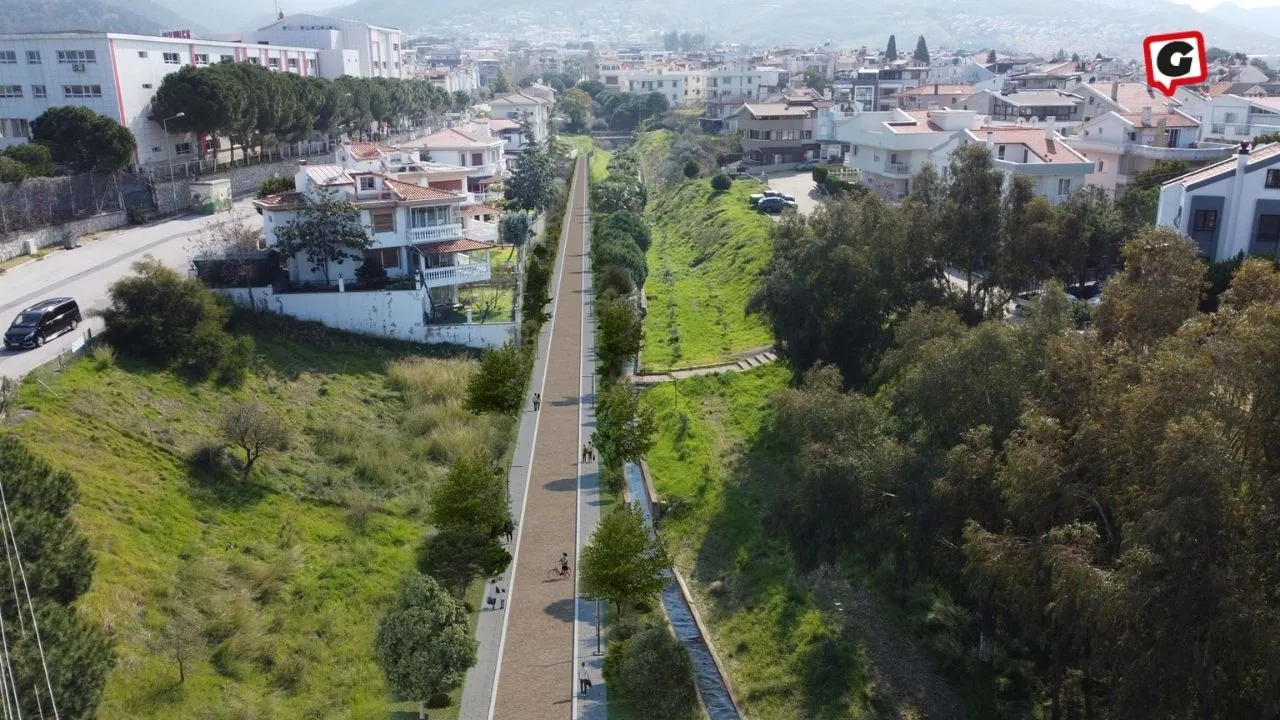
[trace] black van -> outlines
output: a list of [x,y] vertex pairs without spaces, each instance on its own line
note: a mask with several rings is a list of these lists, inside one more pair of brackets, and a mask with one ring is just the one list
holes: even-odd
[[79,307],[75,300],[70,298],[54,298],[43,301],[20,312],[4,335],[4,347],[9,348],[31,348],[43,345],[47,340],[77,328],[82,319]]

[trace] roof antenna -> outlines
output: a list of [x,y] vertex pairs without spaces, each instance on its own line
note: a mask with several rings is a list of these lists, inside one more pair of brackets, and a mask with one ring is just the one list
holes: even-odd
[[275,5],[277,12],[278,21],[284,19],[284,14],[279,5],[279,1],[276,0]]

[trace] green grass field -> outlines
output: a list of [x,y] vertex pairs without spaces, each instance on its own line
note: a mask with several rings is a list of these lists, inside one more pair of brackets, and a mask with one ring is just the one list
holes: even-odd
[[645,342],[641,357],[644,372],[730,361],[735,354],[772,343],[768,329],[759,316],[748,316],[744,309],[771,254],[771,219],[750,209],[746,198],[761,187],[753,181],[736,180],[730,190],[722,193],[712,190],[706,179],[652,192],[646,215],[653,229],[653,242],[647,254],[650,275],[645,288],[649,308],[645,321]]
[[[778,490],[777,450],[767,431],[771,396],[786,387],[790,376],[785,366],[773,364],[752,371],[709,376],[655,386],[644,393],[643,402],[656,410],[660,427],[657,444],[647,457],[658,493],[672,508],[660,525],[677,566],[687,577],[743,708],[750,717],[790,720],[856,717],[868,704],[868,685],[856,650],[833,630],[833,624],[818,610],[793,576],[792,556],[767,533],[762,523],[770,499]],[[709,583],[723,580],[729,591],[720,597],[708,593]]]
[[[374,630],[401,577],[414,568],[416,546],[428,529],[423,518],[428,490],[454,456],[481,448],[500,456],[509,435],[509,421],[474,416],[461,407],[462,389],[476,364],[472,356],[426,359],[421,347],[361,339],[273,316],[238,318],[237,327],[255,336],[260,359],[242,389],[226,390],[103,352],[75,362],[64,373],[43,375],[47,390],[29,381],[22,387],[20,421],[3,430],[21,436],[36,453],[77,479],[81,497],[74,514],[98,558],[92,589],[79,603],[79,611],[113,637],[118,658],[98,714],[99,718],[382,718],[416,711],[416,702],[393,702],[372,652]],[[229,467],[202,469],[188,460],[196,449],[217,439],[219,415],[234,402],[260,399],[292,430],[288,450],[264,455],[245,482]],[[165,628],[174,607],[195,615],[200,629],[182,684]],[[432,718],[455,718],[456,708],[432,711]]]
[[597,145],[592,137],[585,135],[563,135],[559,137],[576,149],[580,154],[593,153],[589,170],[591,180],[595,182],[604,179],[608,172],[608,165],[611,153]]

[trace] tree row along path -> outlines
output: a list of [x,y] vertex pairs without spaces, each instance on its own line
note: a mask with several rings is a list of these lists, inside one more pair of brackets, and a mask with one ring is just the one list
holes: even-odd
[[506,621],[500,646],[491,717],[495,720],[565,720],[570,717],[577,680],[573,665],[575,606],[573,579],[547,580],[547,572],[565,552],[575,558],[581,394],[580,383],[583,333],[585,221],[587,198],[587,159],[581,156],[576,162],[565,220],[568,229],[560,250],[564,264],[553,298],[551,332],[544,379],[534,378],[533,391],[542,393],[540,415],[537,419],[529,478],[522,508],[515,508],[519,521]]

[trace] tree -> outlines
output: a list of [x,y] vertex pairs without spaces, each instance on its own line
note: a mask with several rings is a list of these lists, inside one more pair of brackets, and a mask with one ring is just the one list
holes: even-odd
[[688,652],[663,624],[650,627],[623,641],[610,642],[605,659],[606,681],[635,713],[643,717],[655,720],[687,720],[698,715],[698,700],[692,665]]
[[628,362],[637,356],[643,341],[643,329],[639,314],[630,300],[622,297],[610,296],[600,298],[597,305],[597,323],[599,332],[597,354],[605,375],[611,377],[619,376]]
[[514,91],[509,80],[504,72],[499,71],[490,86],[493,93],[496,95],[508,94]]
[[685,177],[691,180],[697,178],[700,172],[700,167],[697,161],[693,159],[689,159],[685,163],[682,171]]
[[24,164],[5,155],[0,154],[0,182],[9,183],[19,183],[26,179],[29,175],[29,170]]
[[1196,312],[1204,279],[1204,268],[1198,257],[1198,250],[1191,240],[1172,228],[1149,228],[1141,232],[1124,246],[1124,272],[1107,282],[1098,316],[1098,325],[1101,339],[1105,342],[1120,341],[1136,350],[1146,350],[1173,333]]
[[422,572],[436,578],[458,598],[463,598],[469,585],[478,577],[491,577],[502,573],[511,561],[511,556],[496,539],[479,530],[463,527],[445,527],[424,541],[418,557],[418,569]]
[[180,684],[185,684],[186,669],[197,660],[207,647],[201,628],[201,622],[198,614],[188,607],[176,605],[165,614],[165,623],[161,634],[162,640],[161,650],[172,658],[178,669]]
[[625,379],[609,383],[601,390],[597,407],[597,428],[594,435],[594,443],[605,461],[616,468],[625,462],[636,462],[652,449],[655,441],[656,417],[652,407],[641,405],[630,381]]
[[583,132],[589,128],[591,119],[592,98],[583,90],[575,87],[565,90],[557,99],[557,104],[560,111],[565,117],[567,121],[567,129],[572,132]]
[[[236,121],[245,114],[248,97],[240,83],[234,81],[231,76],[193,65],[187,65],[164,77],[152,101],[152,119],[160,126],[162,120],[169,118],[163,125],[171,131],[195,133],[201,139],[219,133],[230,134]],[[204,142],[199,142],[200,152],[203,157]]]
[[3,152],[3,157],[21,164],[24,169],[24,177],[41,177],[54,175],[55,170],[54,163],[50,151],[46,146],[32,142],[28,142],[6,148]]
[[464,528],[480,532],[490,538],[497,538],[511,517],[506,497],[505,480],[488,457],[479,452],[455,460],[446,476],[432,492],[428,516],[431,523],[438,528]]
[[529,370],[527,358],[513,343],[507,343],[500,347],[485,350],[481,357],[480,369],[468,380],[466,408],[475,413],[492,412],[513,416],[518,413],[523,403],[524,390]]
[[375,652],[392,692],[403,698],[419,698],[419,717],[424,719],[423,702],[434,693],[448,692],[460,686],[468,669],[475,664],[477,647],[469,628],[466,608],[461,601],[451,596],[432,577],[416,574],[404,581],[393,605],[380,621],[375,639]]
[[891,34],[888,41],[885,52],[885,57],[887,61],[894,61],[898,59],[898,54],[896,46],[896,40],[895,35]]
[[1254,148],[1267,144],[1280,142],[1280,131],[1257,135],[1253,141]]
[[923,63],[930,63],[930,55],[924,36],[921,34],[918,39],[916,48],[913,54],[913,59],[918,62]]
[[732,186],[732,180],[726,173],[718,173],[711,179],[711,187],[718,192],[727,192]]
[[602,82],[595,80],[585,80],[577,84],[577,87],[585,92],[594,100],[602,92],[607,88]]
[[244,451],[244,460],[241,473],[242,480],[246,480],[254,466],[263,453],[272,450],[279,450],[287,447],[289,439],[288,426],[262,403],[258,401],[249,401],[235,404],[223,414],[220,424],[220,430],[224,441]]
[[651,243],[651,232],[649,226],[639,213],[628,211],[618,211],[609,214],[595,223],[595,230],[602,235],[620,233],[630,238],[642,252],[647,252]]
[[535,212],[542,212],[548,208],[554,196],[555,165],[549,146],[544,142],[532,142],[516,161],[513,171],[505,186],[505,195],[510,207]]
[[965,311],[971,321],[979,318],[991,309],[987,300],[995,286],[989,276],[979,279],[978,275],[995,269],[1001,229],[1001,212],[1003,173],[995,167],[990,151],[983,145],[971,143],[960,147],[953,153],[951,161],[951,181],[948,189],[949,205],[949,223],[944,235],[943,257],[965,273],[966,285],[964,296]]
[[293,177],[285,176],[272,176],[260,184],[257,194],[259,199],[273,195],[296,190],[295,180]]
[[987,54],[986,61],[987,64],[995,64],[997,61],[997,57],[995,49],[990,49]]
[[626,605],[648,599],[659,593],[669,580],[666,575],[670,560],[662,543],[649,529],[639,508],[627,503],[602,518],[593,533],[590,543],[582,552],[581,571],[583,589],[586,594],[613,603],[615,609],[620,615]]
[[300,253],[311,266],[311,271],[320,273],[325,282],[330,282],[330,264],[342,265],[348,260],[362,259],[364,251],[372,245],[373,239],[368,228],[361,223],[360,211],[351,202],[339,198],[331,191],[324,190],[317,198],[309,200],[288,223],[276,229],[277,247],[287,257],[297,263]]
[[817,68],[809,68],[804,71],[803,84],[819,93],[824,93],[828,85],[828,82],[824,71]]
[[110,118],[78,105],[51,107],[31,122],[32,141],[48,148],[54,162],[68,166],[79,172],[111,172],[121,169],[132,160],[136,151],[136,141],[129,130]]

